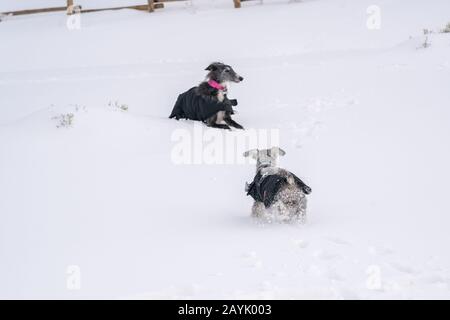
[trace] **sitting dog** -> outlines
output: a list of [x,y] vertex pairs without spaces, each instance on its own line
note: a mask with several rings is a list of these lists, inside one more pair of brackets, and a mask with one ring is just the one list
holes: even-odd
[[192,88],[179,96],[169,118],[197,120],[204,122],[207,126],[222,129],[230,129],[230,126],[239,129],[244,129],[241,125],[234,121],[231,117],[234,112],[232,106],[237,106],[237,99],[229,100],[227,97],[227,86],[229,82],[239,83],[244,79],[236,73],[231,66],[216,62],[209,65],[206,69],[209,72],[205,81],[198,86]]
[[276,167],[276,161],[279,155],[284,156],[286,152],[277,147],[272,147],[274,148],[261,150],[255,149],[244,152],[244,157],[250,156],[257,161],[256,170],[256,174],[252,183],[246,185],[246,192],[255,200],[253,205],[252,212],[252,217],[271,217],[285,221],[295,221],[306,222],[306,212],[307,202],[306,195],[311,194],[311,188],[308,186],[299,178],[292,173],[282,168]]

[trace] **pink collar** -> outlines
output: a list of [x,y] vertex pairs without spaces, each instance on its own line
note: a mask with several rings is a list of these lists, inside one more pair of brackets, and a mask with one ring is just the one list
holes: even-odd
[[223,86],[217,82],[213,80],[209,80],[208,83],[211,87],[216,89],[219,90],[226,90],[226,87]]

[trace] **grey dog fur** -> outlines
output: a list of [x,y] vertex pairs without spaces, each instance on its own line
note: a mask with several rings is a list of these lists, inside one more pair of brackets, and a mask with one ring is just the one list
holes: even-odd
[[256,218],[263,218],[273,220],[279,220],[283,222],[291,222],[296,221],[302,223],[306,223],[306,218],[307,200],[306,195],[303,191],[295,182],[292,173],[284,169],[277,167],[277,157],[286,155],[285,151],[278,147],[272,147],[274,148],[261,150],[255,149],[244,152],[244,158],[249,156],[257,161],[256,168],[256,173],[260,172],[263,176],[274,174],[285,176],[288,183],[281,187],[275,197],[274,201],[270,207],[266,208],[263,202],[255,201],[252,207],[252,216]]

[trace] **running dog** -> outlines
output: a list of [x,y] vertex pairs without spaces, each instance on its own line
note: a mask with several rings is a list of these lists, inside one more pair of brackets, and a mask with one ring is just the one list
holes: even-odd
[[274,148],[261,150],[255,149],[244,152],[244,158],[249,156],[257,161],[256,168],[256,174],[252,183],[246,185],[246,192],[255,200],[252,209],[252,217],[272,218],[283,221],[293,221],[306,222],[306,214],[307,202],[306,195],[310,194],[312,190],[299,178],[292,173],[275,165],[279,155],[284,156],[285,152],[281,148],[273,147]]

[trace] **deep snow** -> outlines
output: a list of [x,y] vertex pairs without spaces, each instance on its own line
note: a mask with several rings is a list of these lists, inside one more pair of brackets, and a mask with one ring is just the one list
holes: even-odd
[[[450,21],[450,3],[446,0],[420,1],[357,0],[275,1],[246,3],[242,9],[233,9],[231,1],[220,0],[175,4],[151,14],[132,11],[106,12],[82,15],[80,30],[68,31],[64,13],[9,17],[0,26],[0,298],[326,298],[450,298],[449,205],[447,199],[450,156],[450,34],[437,33]],[[279,129],[280,146],[288,152],[280,164],[303,178],[314,190],[309,199],[308,222],[305,226],[256,223],[250,217],[251,199],[245,196],[244,185],[254,175],[254,164],[178,165],[172,161],[173,133],[182,128],[193,134],[194,122],[167,120],[177,95],[202,80],[207,63],[216,60],[226,61],[245,77],[245,82],[232,87],[231,95],[239,100],[237,120],[249,130]],[[368,30],[366,9],[375,3],[381,10],[381,30]],[[77,265],[81,274],[80,290],[70,290],[68,266]],[[74,113],[73,126],[59,129],[57,115]],[[0,3],[0,11],[12,10],[17,1],[10,0]],[[423,49],[425,28],[435,31],[427,37],[431,46]],[[116,101],[129,107],[126,111],[108,104]],[[55,1],[35,1],[54,5]]]

